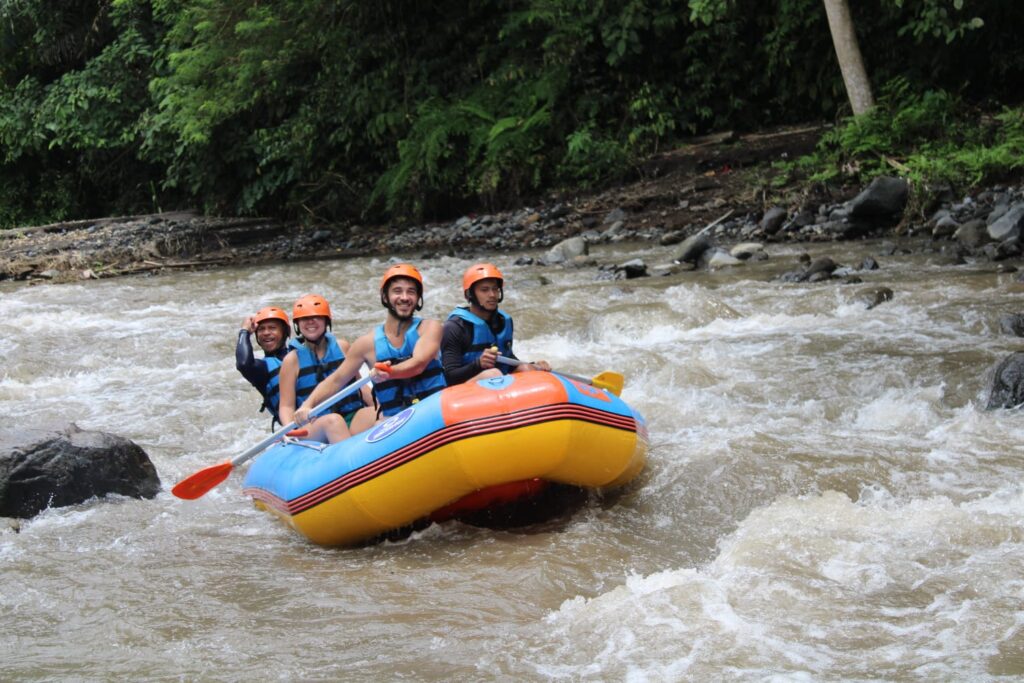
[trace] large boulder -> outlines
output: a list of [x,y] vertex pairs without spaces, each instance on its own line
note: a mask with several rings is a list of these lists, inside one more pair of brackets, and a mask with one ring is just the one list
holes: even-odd
[[758,227],[767,235],[774,235],[780,230],[788,215],[787,211],[780,207],[772,207],[766,211],[761,220]]
[[671,259],[679,263],[697,263],[703,254],[712,247],[712,243],[709,237],[703,231],[688,238],[674,250]]
[[1016,352],[1003,359],[998,365],[995,370],[990,396],[987,407],[988,410],[1003,408],[1013,408],[1024,404],[1024,352]]
[[582,236],[576,236],[564,240],[553,246],[545,255],[544,260],[549,264],[556,264],[570,262],[579,256],[583,256],[589,254],[589,249],[587,241]]
[[47,508],[72,505],[112,493],[137,498],[154,498],[162,487],[154,466],[143,449],[130,440],[105,432],[83,430],[72,424],[59,428],[16,428],[0,430],[0,517],[29,518]]
[[1020,238],[1022,226],[1024,226],[1024,203],[1020,203],[1013,206],[1003,215],[988,225],[987,229],[989,237],[996,241],[1015,240]]
[[907,203],[909,195],[909,185],[906,180],[899,178],[883,176],[874,179],[867,188],[848,203],[849,217],[867,219],[890,218],[897,216],[902,213]]

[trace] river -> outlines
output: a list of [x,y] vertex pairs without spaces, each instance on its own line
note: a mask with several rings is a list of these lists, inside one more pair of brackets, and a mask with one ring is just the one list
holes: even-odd
[[[367,258],[38,286],[0,283],[0,316],[6,363],[0,373],[0,410],[10,425],[69,421],[129,437],[150,453],[165,487],[155,500],[111,499],[47,511],[0,536],[0,680],[507,680],[628,681],[888,679],[981,680],[1024,675],[1024,411],[984,411],[992,366],[1022,342],[999,333],[998,315],[1021,312],[1021,285],[988,264],[948,266],[936,255],[881,256],[878,242],[824,245],[771,245],[770,260],[724,271],[622,281],[595,281],[595,271],[512,265],[517,253],[496,257],[508,280],[504,307],[516,318],[517,354],[580,375],[615,369],[627,377],[622,397],[646,417],[652,440],[647,468],[626,490],[529,529],[497,531],[456,524],[430,527],[405,539],[350,550],[314,547],[241,495],[239,473],[198,501],[180,501],[168,491],[183,476],[237,454],[266,435],[270,421],[257,413],[258,397],[233,368],[233,346],[241,318],[266,304],[287,307],[304,292],[322,293],[332,304],[336,333],[351,338],[384,318],[375,288],[385,262]],[[793,268],[803,250],[853,265],[872,254],[883,264],[859,285],[783,283],[774,277]],[[445,257],[419,262],[427,282],[425,315],[442,318],[460,299],[458,281],[468,261]],[[601,259],[664,258],[657,247],[602,247]],[[857,293],[874,286],[890,286],[895,299],[868,311]]]

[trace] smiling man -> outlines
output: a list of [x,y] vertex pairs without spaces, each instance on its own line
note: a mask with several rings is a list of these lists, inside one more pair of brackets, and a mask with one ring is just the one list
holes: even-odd
[[[241,324],[236,345],[236,368],[249,383],[258,390],[263,398],[263,403],[259,411],[270,410],[273,420],[270,426],[279,421],[277,384],[275,380],[282,362],[291,348],[287,344],[290,332],[288,315],[281,309],[276,307],[264,307],[252,316],[248,316]],[[255,358],[250,338],[253,332],[256,336],[257,343],[264,352],[264,358]]]
[[511,316],[498,308],[503,299],[504,277],[498,268],[490,263],[479,263],[468,267],[463,276],[462,286],[464,297],[469,305],[455,308],[444,325],[441,345],[444,374],[449,385],[498,376],[511,372],[537,369],[551,370],[546,360],[512,367],[498,362],[498,355],[516,359],[512,349],[513,337],[513,322]]
[[[317,387],[292,417],[299,424],[305,424],[312,408],[338,391],[357,375],[361,364],[370,368],[375,383],[374,392],[378,405],[377,419],[397,414],[410,405],[446,387],[439,356],[442,328],[439,321],[419,318],[414,314],[423,308],[423,279],[418,269],[409,264],[398,264],[387,269],[380,281],[381,304],[387,309],[386,321],[353,341],[343,363]],[[374,423],[357,416],[350,427],[353,434],[363,431]]]

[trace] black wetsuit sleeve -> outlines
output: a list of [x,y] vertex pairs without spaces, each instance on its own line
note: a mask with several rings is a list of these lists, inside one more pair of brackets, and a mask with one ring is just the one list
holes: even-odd
[[250,333],[245,330],[239,330],[238,339],[236,346],[236,368],[248,382],[254,386],[262,395],[265,391],[269,378],[269,374],[266,364],[260,359],[255,359],[250,339]]
[[462,383],[470,379],[481,371],[479,360],[467,364],[463,364],[463,355],[472,344],[472,330],[468,325],[464,325],[462,319],[454,318],[444,322],[441,347],[442,362],[446,383],[450,386]]

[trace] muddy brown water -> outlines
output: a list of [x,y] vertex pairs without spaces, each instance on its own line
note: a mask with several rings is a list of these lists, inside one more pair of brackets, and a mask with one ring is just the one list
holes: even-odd
[[[781,283],[772,277],[793,267],[802,245],[770,247],[770,260],[726,271],[597,283],[593,271],[512,266],[516,253],[498,257],[509,281],[504,307],[516,317],[517,353],[581,375],[613,369],[627,376],[623,398],[646,416],[653,440],[648,467],[626,491],[528,529],[495,531],[457,524],[430,527],[403,540],[350,550],[314,547],[243,498],[238,474],[199,501],[178,501],[168,489],[183,476],[243,451],[268,433],[255,394],[233,369],[233,343],[241,317],[263,305],[283,305],[312,290],[331,300],[337,333],[351,337],[383,318],[374,287],[385,263],[366,259],[232,269],[37,287],[0,283],[4,367],[0,372],[0,407],[8,422],[67,421],[128,436],[148,450],[166,487],[154,501],[113,499],[48,511],[0,537],[1,680],[743,680],[906,679],[981,680],[1024,674],[1024,450],[1024,411],[984,412],[990,368],[1023,343],[998,333],[998,316],[1021,310],[1021,285],[986,264],[945,267],[934,255],[883,257],[876,242],[811,247],[809,251],[853,264],[872,254],[883,264],[859,285]],[[444,258],[421,263],[428,284],[426,314],[441,318],[457,303],[464,260]],[[893,288],[895,299],[869,311],[856,295],[875,285]],[[608,247],[599,256],[611,260],[637,255],[636,247]],[[650,263],[662,252],[639,248]]]

